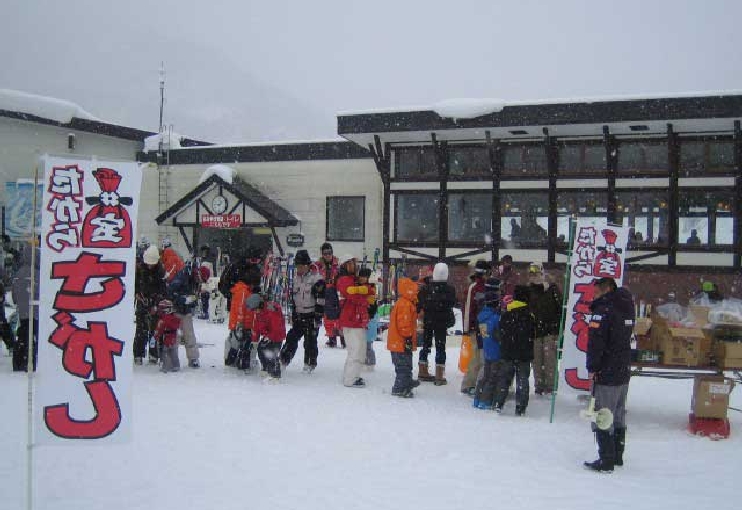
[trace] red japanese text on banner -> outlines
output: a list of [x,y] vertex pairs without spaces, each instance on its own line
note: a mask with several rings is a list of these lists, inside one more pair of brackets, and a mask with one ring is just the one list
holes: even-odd
[[141,183],[141,172],[139,164],[46,157],[44,163],[40,258],[39,353],[35,401],[36,437],[38,443],[73,442],[77,440],[119,442],[129,440],[131,413],[132,342],[134,337],[134,299],[135,253],[134,244]]
[[572,249],[570,285],[567,290],[568,302],[564,326],[564,335],[561,371],[564,383],[577,390],[589,390],[589,382],[586,367],[586,356],[590,316],[590,305],[593,299],[593,280],[605,277],[612,277],[620,287],[622,285],[629,227],[608,226],[605,220],[582,218],[577,220]]

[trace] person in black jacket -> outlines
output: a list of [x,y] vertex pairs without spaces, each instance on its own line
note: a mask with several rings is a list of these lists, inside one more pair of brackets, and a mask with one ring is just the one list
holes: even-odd
[[507,306],[507,310],[502,313],[500,320],[500,350],[502,366],[495,394],[494,410],[500,413],[507,398],[510,386],[514,376],[516,380],[516,404],[515,415],[520,416],[524,415],[529,401],[529,386],[530,368],[533,355],[535,332],[535,320],[528,307],[528,286],[516,285],[513,292],[513,299]]
[[602,472],[612,472],[615,465],[622,466],[626,431],[625,416],[626,412],[625,407],[630,376],[631,350],[630,341],[635,317],[633,298],[626,288],[618,288],[613,278],[601,278],[594,283],[595,293],[591,308],[592,314],[590,323],[586,364],[589,376],[592,380],[596,411],[607,407],[613,414],[613,425],[607,430],[599,430],[593,422],[592,427],[598,441],[599,460],[584,463],[587,468]]
[[143,252],[141,261],[137,262],[135,276],[135,318],[136,326],[133,347],[134,364],[142,365],[145,353],[148,349],[150,363],[157,363],[159,359],[157,346],[153,344],[147,348],[157,322],[156,308],[160,300],[164,298],[166,293],[165,271],[160,259],[159,251],[156,246],[151,245]]
[[553,393],[555,368],[557,362],[558,336],[562,311],[562,294],[554,283],[547,283],[543,269],[539,263],[531,263],[528,270],[529,286],[529,308],[535,319],[535,330],[533,369],[535,391],[536,395],[548,395]]
[[[418,297],[418,306],[423,312],[423,347],[420,352],[418,366],[419,370],[418,379],[422,381],[433,381],[436,386],[448,384],[445,375],[447,329],[453,326],[456,320],[453,311],[456,300],[455,289],[447,283],[449,274],[448,266],[442,262],[438,262],[434,267],[431,282],[424,286]],[[431,375],[428,369],[428,356],[435,341],[435,375]]]

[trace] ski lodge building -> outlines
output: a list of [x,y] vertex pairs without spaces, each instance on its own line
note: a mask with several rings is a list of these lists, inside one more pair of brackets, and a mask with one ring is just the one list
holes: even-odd
[[181,139],[180,146],[145,152],[145,140],[155,133],[110,124],[68,111],[63,115],[45,116],[46,110],[18,111],[0,108],[0,171],[5,187],[0,189],[4,232],[18,204],[9,202],[9,191],[19,179],[32,179],[39,155],[48,154],[143,162],[144,167],[137,236],[156,241],[168,235],[184,256],[205,243],[234,255],[250,245],[285,253],[304,247],[316,259],[323,241],[332,242],[336,255],[378,256],[385,262],[405,260],[410,273],[444,259],[461,294],[468,282],[469,262],[481,258],[494,261],[509,253],[516,263],[542,262],[558,280],[566,259],[570,217],[600,217],[632,228],[626,285],[640,298],[655,300],[674,290],[681,302],[700,288],[702,281],[713,280],[726,297],[742,297],[742,92],[678,96],[474,105],[473,112],[452,106],[345,113],[338,114],[338,140],[217,146],[200,140]]

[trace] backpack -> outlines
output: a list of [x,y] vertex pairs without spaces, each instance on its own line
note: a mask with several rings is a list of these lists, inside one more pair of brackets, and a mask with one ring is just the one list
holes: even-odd
[[341,310],[339,296],[337,290],[334,286],[325,287],[325,295],[324,314],[327,319],[332,320],[337,320],[340,316]]
[[445,318],[445,326],[449,328],[455,325],[455,318],[452,307],[451,296],[447,284],[442,285],[434,283],[429,285],[429,288],[425,294],[425,303],[423,307],[425,314],[425,322],[430,324],[435,323],[442,323],[441,318]]
[[237,282],[238,269],[236,263],[232,263],[223,271],[218,283],[217,288],[222,295],[227,299],[231,298],[231,288]]

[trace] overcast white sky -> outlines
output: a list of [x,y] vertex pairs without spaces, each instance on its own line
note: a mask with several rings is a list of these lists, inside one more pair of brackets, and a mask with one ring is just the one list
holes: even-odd
[[732,89],[742,88],[742,55],[738,46],[742,4],[740,0],[628,0],[614,1],[458,0],[290,1],[212,0],[206,1],[130,0],[115,2],[100,0],[3,0],[0,28],[0,86],[74,101],[100,119],[149,130],[157,130],[160,60],[167,67],[166,120],[178,132],[203,139],[222,142],[336,137],[336,111],[434,103],[449,98],[498,98],[513,100]]

